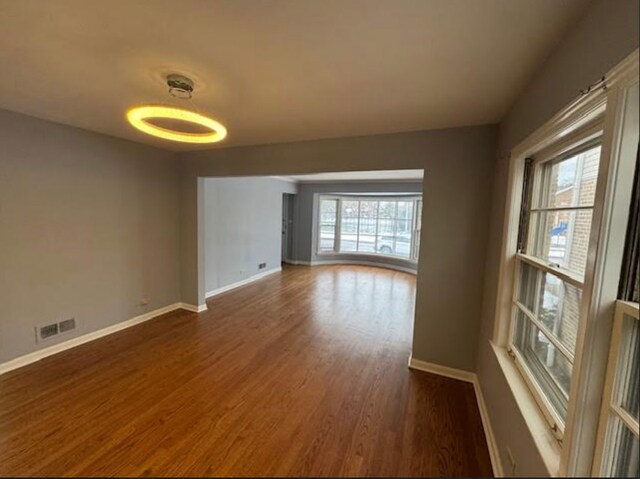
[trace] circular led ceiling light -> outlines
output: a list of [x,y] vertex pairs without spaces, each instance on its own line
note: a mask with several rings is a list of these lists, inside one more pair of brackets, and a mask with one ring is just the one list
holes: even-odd
[[[155,105],[144,105],[129,109],[126,115],[127,119],[132,126],[141,131],[150,135],[172,141],[192,143],[214,143],[223,140],[227,134],[226,128],[220,123],[206,116],[187,109],[169,106]],[[190,99],[193,91],[193,83],[190,79],[177,75],[168,75],[167,80],[170,94],[176,98],[185,99]],[[152,123],[151,119],[160,120],[179,120],[209,130],[204,133],[192,133],[162,127]]]

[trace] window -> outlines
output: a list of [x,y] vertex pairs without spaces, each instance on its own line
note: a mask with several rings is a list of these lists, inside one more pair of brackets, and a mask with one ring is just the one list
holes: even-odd
[[590,141],[567,153],[533,162],[533,183],[522,213],[526,219],[521,222],[525,240],[516,256],[516,270],[510,344],[510,352],[529,383],[557,435],[562,437],[567,414],[581,307],[586,264],[590,246],[591,219],[594,205],[601,146]]
[[531,210],[529,240],[531,254],[583,279],[595,194],[601,146],[597,145],[582,152],[557,161],[550,161],[539,167],[534,178],[534,189],[538,180],[537,207]]
[[639,398],[640,388],[640,354],[639,309],[638,303],[619,301],[617,302],[607,375],[608,379],[605,388],[599,435],[600,448],[599,446],[594,469],[594,474],[610,477],[638,477],[640,472],[639,425],[640,402]]
[[319,201],[318,244],[318,253],[382,255],[398,257],[412,261],[416,261],[418,257],[421,223],[422,197],[368,197],[346,196],[321,196]]
[[[635,190],[634,173],[638,156],[639,127],[638,55],[636,51],[530,135],[511,151],[506,214],[503,233],[492,348],[540,454],[551,476],[579,476],[607,474],[630,474],[637,471],[627,465],[637,464],[637,416],[616,398],[604,400],[611,377],[605,373],[609,351],[616,347],[611,340],[614,307],[617,300],[632,301],[636,288],[639,228],[633,218],[637,217],[640,206]],[[628,384],[628,389],[637,390],[637,380]],[[531,410],[531,399],[535,399],[539,410]],[[637,359],[637,345],[629,354]],[[633,371],[633,361],[623,361]],[[624,337],[636,337],[629,330]]]
[[614,320],[600,418],[593,475],[615,477],[640,477],[640,428],[639,424],[640,408],[640,295],[638,287],[640,244],[640,171],[639,152],[636,146],[636,161],[628,223],[618,293],[619,299],[616,303]]
[[319,238],[319,251],[333,251],[335,246],[335,231],[336,229],[338,201],[334,199],[326,199],[320,201],[319,229],[320,233]]

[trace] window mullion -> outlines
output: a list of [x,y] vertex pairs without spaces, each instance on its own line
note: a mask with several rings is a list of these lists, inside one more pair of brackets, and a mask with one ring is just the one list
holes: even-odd
[[572,211],[589,210],[593,210],[594,206],[592,205],[583,206],[549,207],[532,208],[530,211],[533,212],[551,212]]
[[640,436],[640,427],[638,422],[623,408],[618,405],[614,404],[610,404],[610,409],[624,424],[636,437]]
[[584,285],[583,281],[570,272],[551,265],[537,257],[525,254],[517,253],[516,258],[521,261],[525,262],[543,271],[551,274],[557,277],[567,283],[578,288],[583,289]]

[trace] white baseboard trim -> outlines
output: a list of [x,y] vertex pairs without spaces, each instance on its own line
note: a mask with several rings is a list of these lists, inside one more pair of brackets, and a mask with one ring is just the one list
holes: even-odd
[[504,477],[504,474],[497,444],[490,420],[489,415],[479,381],[479,380],[476,374],[474,384],[474,388],[483,426],[488,447],[493,470],[495,477]]
[[504,477],[502,465],[496,440],[493,431],[482,391],[478,377],[475,373],[454,368],[444,366],[416,359],[410,356],[409,361],[409,368],[471,383],[473,384],[476,398],[486,439],[493,470],[495,477]]
[[177,303],[179,308],[184,309],[184,310],[196,313],[200,313],[205,311],[208,309],[206,304],[203,304],[198,306],[186,303]]
[[426,372],[432,373],[450,378],[464,381],[472,383],[476,382],[476,377],[475,373],[448,367],[416,359],[410,356],[409,363],[409,368]]
[[0,364],[0,375],[35,362],[58,353],[128,328],[144,322],[159,316],[178,309],[187,309],[183,303],[175,303],[138,316],[93,332],[88,333],[31,353],[16,358]]
[[[208,292],[205,295],[207,299],[214,296],[218,295],[231,290],[245,285],[261,279],[267,276],[281,271],[282,269],[280,265],[278,267],[262,272],[240,281],[224,286]],[[206,304],[205,307],[206,310]]]
[[337,260],[315,261],[287,260],[285,263],[295,265],[317,266],[324,265],[336,265],[341,264],[352,265],[369,266],[395,270],[415,275],[418,272],[414,269],[392,264],[373,262],[374,261],[351,260]]

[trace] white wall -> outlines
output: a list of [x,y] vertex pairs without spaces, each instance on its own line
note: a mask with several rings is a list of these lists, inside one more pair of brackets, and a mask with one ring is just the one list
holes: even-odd
[[[204,234],[205,278],[206,291],[210,292],[266,271],[279,267],[281,263],[281,229],[283,193],[296,193],[296,187],[292,183],[266,177],[239,177],[235,178],[208,178],[204,180],[204,212],[205,230]],[[266,269],[259,270],[257,264],[267,262]]]
[[[180,301],[179,275],[179,168],[174,154],[130,142],[1,110],[0,112],[0,363],[8,360]],[[74,333],[36,345],[34,326],[76,317],[78,328]],[[149,305],[139,305],[143,298],[149,298]]]

